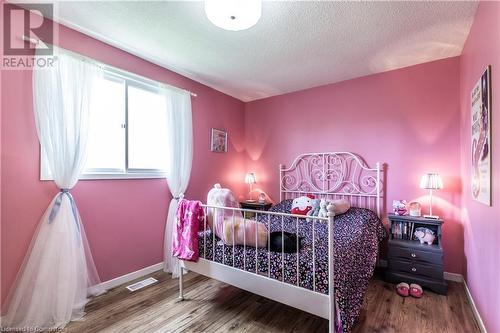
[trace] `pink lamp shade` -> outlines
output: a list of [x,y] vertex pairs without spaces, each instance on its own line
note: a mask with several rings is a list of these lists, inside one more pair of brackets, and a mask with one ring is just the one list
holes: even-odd
[[428,174],[423,175],[420,182],[420,188],[423,189],[433,189],[435,190],[439,189],[443,189],[443,183],[441,178],[439,174],[435,173],[426,173]]
[[420,188],[423,189],[428,189],[429,191],[430,200],[429,209],[429,215],[424,215],[424,217],[429,218],[436,219],[440,218],[436,215],[432,215],[432,202],[433,198],[432,194],[433,190],[438,190],[443,188],[443,183],[441,178],[439,174],[435,173],[428,173],[424,175],[423,175],[420,182]]

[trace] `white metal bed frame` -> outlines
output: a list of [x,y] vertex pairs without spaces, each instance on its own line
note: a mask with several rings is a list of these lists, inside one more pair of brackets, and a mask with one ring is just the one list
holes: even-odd
[[[343,198],[349,200],[353,206],[374,209],[380,217],[383,192],[382,171],[381,165],[378,161],[375,168],[371,168],[358,156],[349,152],[328,152],[324,153],[309,153],[298,155],[288,169],[280,164],[279,168],[280,182],[280,200],[288,199],[307,194],[313,194],[320,198],[336,199]],[[223,248],[223,263],[216,262],[206,258],[206,232],[204,236],[204,251],[198,262],[179,261],[181,270],[190,270],[202,275],[218,280],[248,291],[324,318],[329,320],[329,333],[335,332],[336,302],[334,295],[334,248],[333,244],[334,226],[334,217],[333,206],[329,205],[327,218],[316,218],[312,221],[313,225],[313,245],[315,241],[314,224],[328,222],[328,249],[329,253],[328,266],[329,281],[328,294],[317,292],[315,286],[316,276],[315,265],[316,259],[314,250],[316,246],[312,246],[313,268],[313,290],[300,287],[299,258],[297,254],[297,277],[296,286],[284,281],[284,257],[282,251],[282,281],[270,277],[270,247],[268,234],[268,265],[267,276],[259,273],[259,267],[256,253],[255,273],[247,271],[245,265],[243,269],[225,265],[225,248]],[[246,212],[267,216],[269,222],[272,215],[281,217],[282,226],[285,217],[291,217],[295,219],[298,231],[299,219],[304,219],[302,215],[234,208],[203,205],[204,209],[219,209],[232,212],[233,216],[236,211],[240,211],[244,217]],[[183,285],[183,274],[179,276],[179,298],[184,300]],[[215,259],[215,233],[212,232],[212,258]],[[233,247],[232,252],[234,265],[234,245],[222,245]]]

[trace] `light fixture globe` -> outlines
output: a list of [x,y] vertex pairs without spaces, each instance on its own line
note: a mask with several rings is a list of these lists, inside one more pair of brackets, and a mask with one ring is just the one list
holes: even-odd
[[256,24],[260,19],[262,12],[262,0],[205,0],[205,12],[207,17],[214,25],[226,30],[236,31],[248,29]]

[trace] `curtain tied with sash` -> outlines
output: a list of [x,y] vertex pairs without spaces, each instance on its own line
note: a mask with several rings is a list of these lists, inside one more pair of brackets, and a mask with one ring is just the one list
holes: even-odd
[[55,47],[56,58],[53,67],[33,69],[33,97],[35,121],[39,140],[55,183],[61,189],[54,197],[43,215],[34,234],[29,248],[7,300],[7,310],[1,321],[3,330],[52,330],[62,328],[70,321],[80,319],[84,314],[84,308],[89,296],[104,292],[95,267],[75,200],[69,191],[76,185],[85,161],[85,154],[88,131],[90,106],[93,83],[100,75],[101,70],[95,65],[67,51]]
[[179,201],[183,198],[188,185],[192,166],[193,148],[191,97],[189,92],[185,91],[167,90],[165,94],[168,115],[167,119],[168,123],[169,140],[168,161],[166,172],[166,177],[169,188],[172,195],[167,216],[164,241],[164,271],[171,272],[173,278],[178,277],[180,272],[177,258],[172,256],[172,243],[173,229],[175,225],[175,218]]

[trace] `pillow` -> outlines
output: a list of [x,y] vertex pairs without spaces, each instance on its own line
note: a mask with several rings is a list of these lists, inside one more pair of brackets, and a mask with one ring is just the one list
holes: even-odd
[[341,199],[337,200],[333,200],[328,203],[332,205],[333,205],[335,215],[338,215],[346,213],[350,208],[351,206],[349,201],[345,199]]
[[302,215],[307,215],[307,214],[312,208],[312,202],[315,196],[309,195],[305,196],[302,196],[294,199],[292,203],[291,213],[293,214]]

